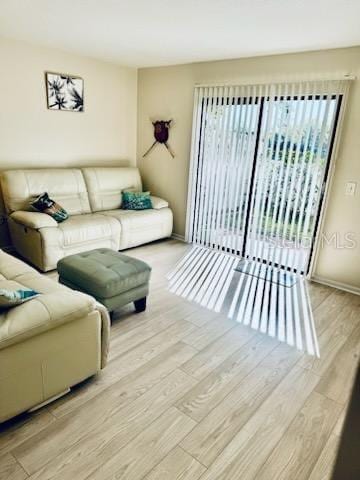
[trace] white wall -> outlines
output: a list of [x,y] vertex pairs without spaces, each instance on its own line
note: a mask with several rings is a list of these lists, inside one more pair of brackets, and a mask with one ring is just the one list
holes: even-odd
[[[137,73],[136,69],[124,67],[52,49],[37,47],[25,43],[0,38],[0,58],[1,64],[0,87],[1,98],[0,109],[0,170],[11,168],[65,166],[136,164],[136,149]],[[52,111],[47,109],[44,71],[62,72],[81,76],[84,80],[84,90],[85,112],[81,113],[62,111]],[[8,243],[5,226],[0,226],[0,240],[2,247]]]
[[[228,61],[208,62],[167,67],[140,69],[138,75],[138,161],[145,183],[146,188],[169,200],[175,216],[175,233],[183,235],[185,230],[186,204],[193,106],[193,92],[195,83],[237,82],[246,83],[303,79],[327,78],[351,73],[360,77],[360,47],[262,57],[247,58]],[[329,235],[337,232],[341,239],[348,232],[352,232],[356,235],[357,247],[349,250],[336,248],[332,245],[325,246],[321,249],[315,271],[316,274],[329,280],[360,288],[360,80],[355,80],[351,88],[349,103],[330,198],[325,220],[325,232]],[[170,132],[170,143],[177,156],[173,160],[164,147],[158,145],[150,155],[143,159],[142,155],[153,141],[153,132],[150,119],[174,119],[174,125]],[[356,197],[345,196],[345,184],[348,180],[358,182]]]

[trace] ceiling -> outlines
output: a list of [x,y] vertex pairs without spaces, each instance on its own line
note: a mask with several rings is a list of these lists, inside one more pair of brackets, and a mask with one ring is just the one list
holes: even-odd
[[360,45],[360,0],[57,0],[0,0],[0,35],[46,46],[53,47],[126,65],[141,67],[166,65],[202,61],[253,56]]

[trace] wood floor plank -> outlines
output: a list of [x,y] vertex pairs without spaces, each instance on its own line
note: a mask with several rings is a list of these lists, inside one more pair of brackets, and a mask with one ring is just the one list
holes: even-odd
[[118,480],[138,480],[142,478],[169,453],[194,426],[195,422],[188,417],[172,407],[156,420],[140,435],[130,442],[121,450],[115,453],[109,461],[98,468],[91,476],[92,480],[104,480],[116,478]]
[[82,406],[78,409],[62,416],[57,422],[26,443],[24,441],[20,448],[15,451],[15,455],[29,455],[31,459],[31,465],[25,460],[26,467],[34,471],[36,467],[41,467],[65,451],[72,445],[79,443],[82,439],[88,435],[88,431],[95,428],[116,415],[120,410],[128,405],[162,381],[182,363],[188,356],[193,354],[194,350],[190,346],[179,343],[142,367],[141,371],[137,371],[121,380],[103,391],[90,401],[89,405]]
[[347,409],[346,407],[343,407],[342,411],[336,424],[334,429],[333,434],[339,437],[341,436],[345,420],[346,419]]
[[256,480],[267,480],[274,477],[278,480],[308,480],[309,476],[315,465],[323,449],[340,414],[341,410],[340,406],[335,402],[316,392],[312,392],[302,408],[293,421],[269,457],[260,470],[256,475]]
[[[316,317],[316,330],[318,336],[334,321],[342,311],[343,307],[347,305],[350,302],[352,295],[346,292],[340,290],[332,289],[331,293],[324,301],[320,303],[318,307],[314,308],[313,311]],[[310,293],[310,302],[312,298],[313,298]],[[314,296],[314,289],[313,294]]]
[[55,417],[45,408],[31,414],[24,414],[8,421],[0,425],[0,456],[12,450],[19,445],[55,422]]
[[354,378],[359,361],[360,355],[360,323],[338,352],[333,361],[321,379],[316,389],[316,391],[346,406],[353,387]]
[[299,363],[305,368],[311,369],[315,373],[322,376],[332,363],[336,355],[351,334],[358,323],[357,315],[354,314],[354,308],[350,303],[349,305],[343,306],[341,312],[333,320],[326,329],[322,332],[318,338],[320,353],[320,358],[313,356],[304,356]]
[[294,366],[290,372],[240,431],[219,455],[200,480],[227,480],[231,479],[254,480],[264,461],[279,441],[311,392],[316,384],[318,377],[311,372]]
[[312,309],[314,310],[319,307],[321,303],[322,303],[333,293],[334,289],[328,286],[320,284],[321,283],[311,282],[312,281],[308,282],[308,290],[310,295],[311,305]]
[[144,260],[153,260],[158,257],[162,260],[164,257],[168,257],[172,260],[171,263],[171,267],[172,269],[175,265],[183,256],[188,251],[192,248],[192,246],[181,241],[170,238],[169,239],[156,241],[150,244],[146,244],[127,250],[126,254],[130,256]]
[[146,480],[198,480],[202,474],[206,471],[206,467],[202,465],[190,455],[181,448],[177,446],[143,479]]
[[[43,438],[37,443],[23,445],[12,453],[30,475],[32,480],[75,478],[79,480],[84,480],[94,473],[100,465],[104,464],[112,458],[122,448],[138,435],[178,400],[184,392],[193,387],[195,380],[180,370],[176,370],[158,384],[136,400],[102,422],[91,423],[81,426],[84,434],[75,444],[69,440],[70,445],[62,452],[51,458],[44,451],[44,458],[41,457],[41,448],[47,438]],[[37,454],[36,460],[34,456],[35,450]]]
[[[118,363],[123,364],[127,375],[128,369],[132,369],[132,365],[141,365],[163,351],[167,348],[182,340],[190,334],[196,332],[198,328],[191,323],[177,318],[175,323],[170,325],[167,329],[150,338],[128,352],[122,352],[121,347],[118,349],[114,349],[113,359],[121,356],[122,360],[114,363]],[[119,370],[112,364],[115,362],[109,362],[108,368],[108,372],[114,370]]]
[[199,350],[204,348],[218,338],[231,329],[232,329],[238,324],[234,321],[218,314],[218,317],[197,330],[193,332],[183,339],[184,342],[190,345]]
[[198,309],[198,306],[191,303],[188,303],[184,306],[181,298],[174,295],[166,291],[164,285],[161,285],[157,290],[153,289],[150,293],[148,299],[148,304],[146,312],[147,316],[151,318],[156,315],[169,315],[178,312],[185,314],[190,314]]
[[188,374],[199,380],[203,379],[235,352],[241,348],[252,338],[256,335],[256,330],[255,330],[239,325],[228,332],[200,351],[181,367]]
[[177,403],[177,407],[196,421],[201,421],[212,409],[216,407],[246,375],[257,366],[266,355],[277,346],[278,342],[265,335],[257,334],[246,343],[243,347],[233,354],[203,380],[201,381],[191,390]]
[[114,312],[112,320],[111,336],[113,337],[119,334],[123,334],[137,327],[141,323],[145,323],[154,319],[161,315],[167,315],[180,313],[184,316],[189,315],[193,312],[199,309],[198,305],[190,303],[184,304],[184,300],[177,296],[172,294],[166,290],[166,279],[162,279],[160,283],[152,278],[147,304],[147,308],[143,313],[134,314],[134,308],[133,304],[129,304]]
[[28,475],[26,473],[11,454],[7,453],[7,454],[0,456],[0,480],[23,480],[28,478]]
[[184,305],[176,299],[177,301],[170,299],[168,299],[167,303],[162,292],[160,298],[156,297],[156,302],[151,303],[149,299],[148,301],[149,305],[145,311],[135,315],[133,306],[126,306],[118,312],[114,312],[111,327],[111,342],[120,336],[124,336],[134,330],[145,327],[150,324],[155,322],[159,318],[165,317],[170,318],[174,317],[175,320],[184,320],[185,315],[189,315],[195,311],[195,307],[191,304]]
[[307,480],[331,480],[332,472],[335,462],[340,439],[337,435],[332,434],[329,438],[318,459],[310,475]]
[[64,399],[57,404],[58,406],[51,410],[56,416],[60,416],[78,408],[93,398],[103,390],[113,384],[147,364],[153,359],[165,352],[180,341],[186,335],[198,328],[186,321],[177,321],[174,325],[170,326],[167,330],[151,338],[132,350],[122,355],[117,356],[113,361],[108,364],[105,370],[99,373],[95,382],[89,384],[88,388],[81,389],[68,398]]
[[274,389],[297,362],[302,354],[285,344],[281,344],[273,351],[231,391],[219,405],[210,412],[180,444],[184,449],[206,466],[210,466],[226,446],[257,411],[260,406],[269,396]]
[[177,320],[175,316],[168,316],[160,315],[153,318],[144,325],[140,324],[137,328],[134,328],[127,332],[112,338],[110,344],[108,361],[110,361],[121,352],[123,354],[159,333],[165,330],[170,326],[174,324]]
[[199,327],[201,327],[209,323],[215,319],[219,319],[219,314],[216,314],[196,304],[190,303],[196,308],[185,316],[184,320],[188,321]]

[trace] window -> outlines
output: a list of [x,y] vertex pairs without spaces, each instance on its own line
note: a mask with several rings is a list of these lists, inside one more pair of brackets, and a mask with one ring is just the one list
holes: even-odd
[[230,252],[247,259],[254,260],[301,273],[306,273],[313,248],[334,142],[344,90],[343,82],[311,82],[300,84],[198,88],[196,94],[188,208],[187,238],[190,242]]

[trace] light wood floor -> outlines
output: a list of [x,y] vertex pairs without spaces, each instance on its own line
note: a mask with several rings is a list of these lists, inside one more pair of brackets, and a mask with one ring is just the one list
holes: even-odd
[[340,436],[342,424],[360,352],[360,297],[316,284],[309,285],[321,355],[320,359],[307,356],[286,345],[230,320],[223,315],[213,313],[168,292],[165,275],[186,252],[188,246],[172,239],[132,250],[127,253],[149,262],[153,269],[147,312],[135,315],[130,306],[117,314],[113,322],[109,365],[98,376],[89,380],[58,401],[32,414],[27,414],[0,426],[0,479],[63,480],[105,479],[143,480],[301,480],[324,480],[329,479]]

